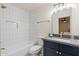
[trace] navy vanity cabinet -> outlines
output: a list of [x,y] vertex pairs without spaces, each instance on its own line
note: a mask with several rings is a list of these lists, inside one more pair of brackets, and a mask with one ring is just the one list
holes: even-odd
[[[63,44],[57,43],[56,42],[51,42],[51,41],[44,40],[43,42],[44,42],[44,46],[43,46],[43,49],[44,51],[43,52],[45,53],[43,54],[44,56],[72,56],[72,54],[68,53],[69,51],[68,51],[65,49],[65,46]],[[64,50],[63,49],[64,49]],[[66,51],[65,51],[66,50]]]
[[58,44],[53,42],[47,41],[44,40],[44,50],[43,48],[44,52],[43,50],[44,54],[42,55],[47,56],[58,56]]
[[42,55],[47,56],[58,56],[58,48],[59,46],[57,45],[60,45],[54,42],[44,40],[43,43],[44,41],[44,49],[43,47],[44,52],[43,50],[44,54]]

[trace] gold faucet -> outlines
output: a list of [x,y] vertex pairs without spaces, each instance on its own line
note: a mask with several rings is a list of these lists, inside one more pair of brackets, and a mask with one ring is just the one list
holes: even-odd
[[60,32],[60,36],[62,39],[62,37],[64,33],[65,32]]

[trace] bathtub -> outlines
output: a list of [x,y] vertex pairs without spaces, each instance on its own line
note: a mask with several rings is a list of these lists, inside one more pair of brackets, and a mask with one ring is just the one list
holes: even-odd
[[22,47],[20,47],[15,49],[11,48],[13,49],[9,48],[6,53],[2,53],[1,56],[29,56],[28,50],[29,52],[30,47],[32,47],[34,43],[31,44],[29,44],[25,46],[24,44]]

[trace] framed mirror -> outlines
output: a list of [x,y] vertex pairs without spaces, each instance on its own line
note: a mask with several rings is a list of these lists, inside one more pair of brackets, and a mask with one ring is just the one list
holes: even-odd
[[63,32],[64,33],[68,33],[66,34],[70,33],[70,16],[66,16],[68,17],[63,17],[59,18],[59,33]]

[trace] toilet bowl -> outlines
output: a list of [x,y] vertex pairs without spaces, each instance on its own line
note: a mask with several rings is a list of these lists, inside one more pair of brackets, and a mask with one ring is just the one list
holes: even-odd
[[32,46],[29,50],[29,54],[32,56],[36,56],[40,55],[42,47],[41,45],[36,45]]

